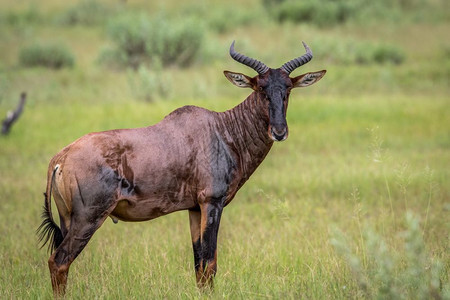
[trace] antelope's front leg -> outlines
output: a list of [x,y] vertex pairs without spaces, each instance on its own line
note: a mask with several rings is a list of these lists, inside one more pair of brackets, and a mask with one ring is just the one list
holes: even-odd
[[[217,267],[217,238],[223,206],[221,201],[216,202],[213,201],[200,205],[200,213],[190,212],[191,228],[191,232],[193,239],[193,244],[196,273],[197,283],[200,288],[202,288],[207,285],[211,287],[213,286],[213,278],[216,273]],[[196,232],[192,225],[193,221],[197,221],[200,216],[200,222],[199,239],[195,240]]]
[[200,236],[201,214],[199,207],[195,210],[189,210],[190,229],[191,233],[192,243],[193,247],[194,261],[195,271],[197,275],[197,279],[200,265],[201,255],[201,240]]

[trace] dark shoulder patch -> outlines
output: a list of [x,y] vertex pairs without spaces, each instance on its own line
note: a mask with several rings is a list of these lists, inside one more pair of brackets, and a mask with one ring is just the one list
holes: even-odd
[[220,135],[213,134],[211,137],[211,148],[210,148],[212,184],[213,186],[213,192],[214,196],[225,196],[231,183],[233,174],[237,166],[234,158],[230,152],[228,145],[224,141]]

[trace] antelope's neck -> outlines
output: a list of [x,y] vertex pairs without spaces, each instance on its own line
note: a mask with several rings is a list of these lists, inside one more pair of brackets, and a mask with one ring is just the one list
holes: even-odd
[[269,118],[267,112],[266,101],[259,93],[253,92],[246,100],[232,109],[219,114],[220,118],[218,130],[221,134],[229,148],[235,155],[238,158],[240,171],[246,181],[263,160],[273,145],[273,141],[269,138],[268,134]]

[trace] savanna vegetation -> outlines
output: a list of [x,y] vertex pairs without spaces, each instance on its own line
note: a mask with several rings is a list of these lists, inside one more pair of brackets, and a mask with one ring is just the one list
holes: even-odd
[[387,1],[352,0],[302,1],[280,0],[216,1],[112,1],[88,0],[67,2],[51,0],[38,1],[0,1],[0,116],[16,106],[21,92],[26,91],[28,96],[23,114],[7,136],[0,136],[0,299],[52,298],[45,248],[40,250],[34,233],[39,224],[48,162],[59,149],[88,132],[155,124],[178,106],[193,104],[222,112],[240,103],[251,92],[231,86],[221,72],[226,69],[254,75],[253,71],[233,61],[228,55],[229,45],[236,39],[236,50],[276,67],[304,53],[301,41],[308,42],[315,59],[294,73],[327,69],[328,73],[317,85],[292,92],[288,114],[290,135],[287,141],[276,144],[261,166],[224,211],[219,234],[218,273],[214,290],[201,293],[196,287],[187,212],[180,212],[144,223],[105,222],[73,265],[70,272],[67,297],[76,299],[161,298],[300,299],[450,299],[449,271],[450,187],[450,6],[446,0],[405,0]]

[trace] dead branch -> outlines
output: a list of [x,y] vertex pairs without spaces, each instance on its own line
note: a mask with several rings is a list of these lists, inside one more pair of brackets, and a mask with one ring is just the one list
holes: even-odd
[[2,121],[2,129],[1,134],[6,135],[9,133],[10,129],[14,122],[18,121],[17,120],[20,116],[22,114],[26,99],[26,93],[22,92],[20,96],[20,100],[18,105],[16,109],[13,111],[8,111],[6,118]]

